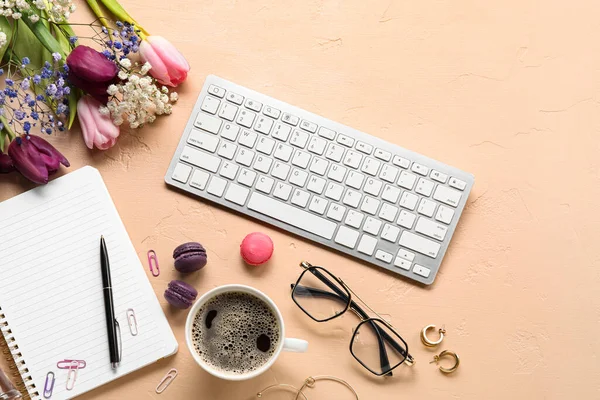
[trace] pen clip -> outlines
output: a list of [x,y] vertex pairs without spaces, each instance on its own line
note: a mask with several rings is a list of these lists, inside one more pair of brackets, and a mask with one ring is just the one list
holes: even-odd
[[117,319],[115,317],[115,320],[114,320],[116,328],[118,332],[118,342],[117,346],[119,351],[118,360],[117,362],[121,362],[122,356],[122,341],[120,325]]

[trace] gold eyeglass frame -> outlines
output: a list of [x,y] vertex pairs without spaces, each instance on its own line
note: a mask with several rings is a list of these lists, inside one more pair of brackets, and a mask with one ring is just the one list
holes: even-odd
[[296,392],[295,400],[298,400],[300,395],[301,395],[304,400],[309,400],[303,390],[308,387],[311,388],[315,388],[315,383],[320,380],[328,380],[336,382],[341,384],[348,388],[354,395],[356,400],[360,400],[358,395],[354,388],[347,382],[341,379],[334,376],[324,375],[320,375],[318,376],[310,376],[304,380],[303,385],[299,389],[292,385],[286,384],[277,384],[269,386],[257,393],[257,398],[262,398],[264,394],[268,391],[273,390],[278,388],[292,390]]

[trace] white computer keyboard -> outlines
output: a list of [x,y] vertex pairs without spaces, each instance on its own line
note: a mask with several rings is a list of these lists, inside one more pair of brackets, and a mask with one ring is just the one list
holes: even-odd
[[214,76],[208,76],[165,176],[166,183],[198,196],[425,284],[431,284],[437,273],[474,181],[472,175],[424,156]]

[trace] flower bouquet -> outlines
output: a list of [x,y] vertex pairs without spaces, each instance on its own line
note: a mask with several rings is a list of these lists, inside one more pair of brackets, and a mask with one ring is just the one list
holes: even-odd
[[[87,4],[98,19],[87,25],[70,23],[69,18],[75,7],[71,0],[0,0],[0,75],[4,80],[4,89],[0,91],[0,173],[18,172],[28,179],[39,184],[48,183],[48,177],[59,169],[60,165],[69,166],[69,161],[42,136],[70,129],[77,116],[81,127],[84,141],[88,148],[107,149],[115,145],[123,123],[135,130],[153,122],[158,116],[170,114],[178,94],[168,89],[177,86],[185,80],[190,67],[187,61],[175,47],[163,37],[151,35],[136,22],[116,0],[87,0]],[[90,36],[75,34],[75,29],[89,29]]]

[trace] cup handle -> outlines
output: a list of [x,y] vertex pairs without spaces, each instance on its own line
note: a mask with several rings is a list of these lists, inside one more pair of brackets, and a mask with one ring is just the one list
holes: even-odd
[[303,353],[307,351],[308,347],[308,342],[304,340],[300,339],[292,338],[285,338],[284,341],[283,346],[283,350],[286,351],[292,352]]

